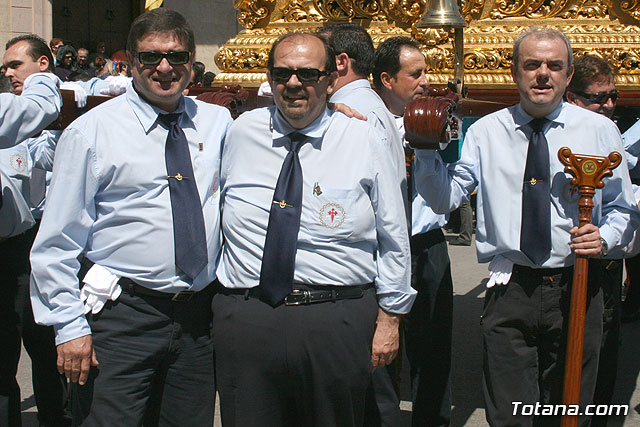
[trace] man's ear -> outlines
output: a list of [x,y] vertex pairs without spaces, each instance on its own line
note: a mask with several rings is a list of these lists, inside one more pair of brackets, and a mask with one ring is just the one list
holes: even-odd
[[330,95],[334,92],[336,83],[337,83],[338,77],[338,72],[334,71],[328,75],[329,82],[327,88],[327,93]]
[[348,55],[348,54],[344,52],[336,56],[336,63],[337,69],[339,74],[344,74],[349,69],[350,65],[350,59]]
[[517,69],[516,65],[512,63],[510,69],[512,78],[514,83],[517,83],[518,78],[517,77]]
[[567,90],[565,94],[567,102],[571,103],[572,104],[577,104],[577,99],[576,94],[571,91]]
[[392,90],[392,79],[394,80],[396,79],[387,72],[382,72],[380,75],[380,79],[384,87],[389,90]]
[[267,79],[267,80],[271,88],[272,93],[274,93],[274,83],[271,78],[270,72],[268,69],[266,73]]
[[45,72],[49,70],[50,63],[47,57],[48,56],[42,55],[38,60],[38,67],[40,72]]

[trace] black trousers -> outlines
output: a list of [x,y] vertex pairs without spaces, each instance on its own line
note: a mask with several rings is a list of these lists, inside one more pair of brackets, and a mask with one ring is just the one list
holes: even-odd
[[[440,228],[428,232],[413,236],[411,240],[412,266],[412,286],[418,293],[411,312],[403,318],[403,328],[404,346],[410,366],[412,401],[412,425],[416,427],[449,426],[451,414],[451,357],[453,302],[453,284],[446,240]],[[397,358],[389,367],[374,371],[372,378],[372,388],[367,397],[367,426],[397,427],[402,422],[397,392],[398,370],[400,362]]]
[[55,345],[53,328],[37,325],[34,320],[29,297],[29,280],[30,272],[29,253],[37,231],[37,226],[21,235],[0,242],[0,285],[3,291],[0,300],[0,382],[0,426],[21,426],[20,391],[16,377],[21,348],[21,339],[31,359],[33,388],[37,407],[39,422],[44,425],[59,426],[69,425],[69,420],[65,417],[64,406],[66,399],[66,383],[63,376],[58,375],[56,364],[57,354]]
[[371,364],[371,348],[378,308],[374,288],[368,288],[362,298],[342,300],[298,306],[271,306],[257,298],[240,294],[217,292],[213,300],[213,337],[215,349],[216,376],[222,421],[225,427],[243,426],[250,427],[300,427],[362,426],[363,421],[365,393],[370,380]]
[[[611,404],[615,387],[615,382],[617,374],[621,315],[621,290],[623,271],[623,260],[616,260],[611,262],[607,260],[597,261],[603,294],[604,309],[603,318],[603,332],[600,350],[597,379],[594,395],[593,403],[599,405]],[[592,426],[606,426],[607,416],[594,416],[592,420]]]
[[[514,414],[514,402],[522,402],[521,405],[550,404],[562,404],[565,356],[572,275],[572,268],[562,269],[532,269],[515,266],[510,282],[506,285],[497,285],[487,290],[482,325],[484,348],[484,368],[483,387],[488,423],[493,426],[554,426],[560,424],[560,418],[548,416],[535,417],[518,412]],[[581,394],[580,403],[583,408],[592,402],[595,385],[602,330],[603,303],[599,276],[591,273],[599,269],[590,268],[585,329]],[[582,417],[578,420],[580,425],[588,425],[589,419]]]
[[99,426],[139,426],[144,422],[144,426],[211,426],[213,422],[215,391],[212,344],[210,334],[211,313],[210,308],[213,286],[209,287],[187,302],[174,302],[167,298],[130,295],[124,291],[116,302],[109,301],[100,313],[88,316],[94,347],[99,365],[91,368],[89,379],[83,387],[72,383],[73,413],[74,425]]

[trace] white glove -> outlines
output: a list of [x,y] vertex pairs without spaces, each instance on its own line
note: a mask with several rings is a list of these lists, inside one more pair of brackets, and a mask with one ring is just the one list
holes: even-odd
[[126,90],[129,84],[132,79],[125,76],[120,75],[114,76],[108,79],[109,83],[109,88],[101,89],[100,92],[102,95],[117,96],[123,94]]
[[83,87],[76,83],[72,82],[63,82],[60,87],[60,89],[73,90],[75,97],[75,101],[78,108],[85,108],[87,101],[87,93]]
[[488,268],[490,275],[489,281],[487,283],[487,288],[490,288],[497,284],[499,285],[503,285],[507,284],[510,280],[512,273],[513,266],[513,262],[504,257],[500,255],[496,255],[492,260]]
[[268,82],[262,82],[259,88],[257,96],[273,97],[273,93],[271,87]]
[[111,273],[105,268],[95,263],[84,277],[83,281],[84,285],[81,291],[81,299],[84,303],[85,307],[84,311],[86,315],[89,312],[96,314],[100,312],[107,300],[111,300],[115,301],[120,296],[122,289],[118,283],[120,277]]

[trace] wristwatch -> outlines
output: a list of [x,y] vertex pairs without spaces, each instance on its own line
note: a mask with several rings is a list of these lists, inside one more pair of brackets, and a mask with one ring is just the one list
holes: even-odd
[[602,247],[601,254],[602,256],[606,256],[608,253],[608,245],[606,241],[601,237],[600,239]]

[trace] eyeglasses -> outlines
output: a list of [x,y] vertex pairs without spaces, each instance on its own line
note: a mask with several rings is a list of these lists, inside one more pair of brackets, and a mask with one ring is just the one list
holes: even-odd
[[166,58],[170,65],[181,65],[186,64],[189,60],[190,56],[190,52],[186,51],[171,51],[166,53],[151,51],[145,52],[138,52],[138,59],[141,64],[146,65],[157,65],[161,62],[163,58]]
[[317,83],[322,76],[325,76],[331,73],[327,71],[323,71],[313,68],[307,68],[293,69],[282,67],[273,67],[270,71],[271,79],[276,82],[283,83],[288,82],[292,75],[295,74],[298,80],[302,83]]
[[575,93],[580,96],[588,100],[592,103],[596,103],[602,105],[608,102],[610,97],[612,101],[615,104],[619,95],[619,90],[615,89],[610,92],[603,92],[592,94],[584,92],[580,92],[576,91]]

